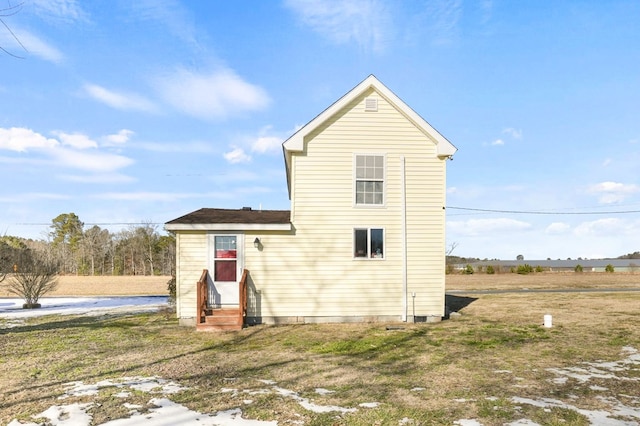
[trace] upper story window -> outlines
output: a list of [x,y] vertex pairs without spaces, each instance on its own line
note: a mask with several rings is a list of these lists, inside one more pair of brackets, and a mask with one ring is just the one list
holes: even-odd
[[359,154],[355,156],[355,205],[383,205],[384,201],[385,159],[383,155],[361,155]]

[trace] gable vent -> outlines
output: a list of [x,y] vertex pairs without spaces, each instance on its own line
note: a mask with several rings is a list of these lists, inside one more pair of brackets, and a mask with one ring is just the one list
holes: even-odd
[[365,111],[371,111],[375,112],[378,111],[378,99],[374,97],[369,97],[365,98]]

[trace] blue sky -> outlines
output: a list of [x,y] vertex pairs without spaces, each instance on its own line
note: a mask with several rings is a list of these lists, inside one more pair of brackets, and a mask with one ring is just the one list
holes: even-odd
[[447,245],[457,245],[453,254],[483,258],[532,259],[617,256],[640,249],[640,5],[637,1],[490,1],[438,0],[432,1],[330,0],[238,1],[119,0],[82,2],[73,0],[28,0],[13,10],[16,0],[0,0],[2,19],[24,46],[20,46],[6,27],[0,25],[0,45],[13,56],[0,51],[0,230],[5,234],[45,239],[49,223],[60,213],[75,212],[84,222],[117,231],[128,223],[162,223],[201,207],[289,209],[281,142],[366,77],[372,73],[460,149],[447,167]]

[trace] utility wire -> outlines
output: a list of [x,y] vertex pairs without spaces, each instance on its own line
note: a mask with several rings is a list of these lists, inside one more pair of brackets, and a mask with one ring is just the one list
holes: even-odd
[[481,212],[486,213],[497,213],[520,214],[547,215],[593,215],[616,214],[627,214],[640,213],[640,210],[603,211],[595,211],[573,212],[544,211],[511,210],[485,209],[453,206],[447,206],[446,209]]

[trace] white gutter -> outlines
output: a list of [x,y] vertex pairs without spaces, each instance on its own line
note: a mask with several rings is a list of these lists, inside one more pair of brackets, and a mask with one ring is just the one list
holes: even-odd
[[407,321],[408,300],[407,269],[407,234],[406,211],[406,195],[405,172],[405,157],[400,155],[401,167],[401,199],[402,209],[401,213],[402,217],[402,260],[403,264],[402,273],[402,313],[401,318],[403,322]]

